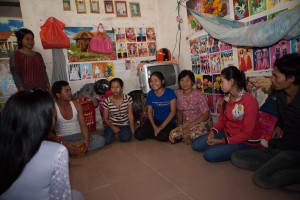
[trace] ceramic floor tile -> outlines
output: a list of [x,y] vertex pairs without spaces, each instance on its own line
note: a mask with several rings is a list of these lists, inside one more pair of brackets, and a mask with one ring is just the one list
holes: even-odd
[[164,200],[180,192],[175,186],[153,171],[140,174],[141,175],[132,177],[130,180],[119,182],[111,185],[112,189],[119,200]]
[[205,161],[201,159],[197,159],[193,157],[189,157],[178,162],[167,165],[161,168],[159,168],[156,170],[173,183],[177,185],[180,189],[186,189],[192,186],[199,184],[201,182],[205,182],[210,176],[208,175],[214,174],[212,175],[221,174],[223,173],[215,169],[212,164]]
[[100,200],[98,199],[107,200],[118,200],[113,193],[110,187],[103,187],[105,188],[101,188],[84,194],[86,200]]
[[166,199],[167,200],[191,200],[193,199],[182,193],[178,193],[180,194],[175,194],[175,195],[171,197]]
[[139,175],[148,171],[152,170],[150,167],[136,157],[132,156],[125,159],[119,160],[114,161],[116,162],[106,162],[102,163],[101,168],[100,166],[102,174],[109,183],[114,183],[118,181],[129,179],[134,176],[139,176]]
[[93,168],[83,169],[84,168],[80,169],[70,170],[70,177],[71,185],[72,189],[76,189],[83,193],[97,189],[103,187],[108,186],[108,184],[104,177],[102,175],[98,168]]

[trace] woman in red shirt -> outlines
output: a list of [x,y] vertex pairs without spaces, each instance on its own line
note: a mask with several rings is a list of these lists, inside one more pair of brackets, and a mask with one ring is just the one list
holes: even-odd
[[46,72],[46,68],[41,54],[32,50],[35,44],[34,39],[34,35],[32,31],[25,28],[23,28],[15,32],[17,39],[18,45],[18,49],[13,54],[10,59],[10,68],[15,84],[19,91],[26,90],[30,90],[35,88],[39,88],[50,91],[50,85],[47,73]]
[[222,70],[220,78],[221,78],[221,87],[225,94],[223,105],[223,112],[220,113],[220,117],[217,123],[213,127],[208,135],[201,136],[193,141],[192,147],[195,151],[202,152],[205,159],[210,162],[220,162],[230,160],[232,153],[239,150],[250,149],[255,148],[259,143],[261,134],[258,117],[259,107],[256,100],[250,93],[246,92],[246,87],[245,74],[233,66],[231,66]]

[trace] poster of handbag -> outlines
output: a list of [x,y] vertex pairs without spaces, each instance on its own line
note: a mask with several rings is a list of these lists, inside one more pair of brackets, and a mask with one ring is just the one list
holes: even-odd
[[[117,58],[115,50],[110,54],[104,54],[92,52],[90,49],[90,42],[97,32],[93,27],[65,27],[65,31],[67,35],[70,40],[70,47],[68,50],[68,60],[70,63],[73,62],[82,62],[95,61],[112,60],[116,60]],[[115,44],[114,31],[112,30],[106,30],[106,34],[112,41],[114,49],[115,49]]]

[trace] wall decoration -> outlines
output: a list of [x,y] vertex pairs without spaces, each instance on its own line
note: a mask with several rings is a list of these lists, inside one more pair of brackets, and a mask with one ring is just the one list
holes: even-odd
[[200,66],[201,72],[203,74],[209,74],[210,72],[209,56],[210,55],[200,55],[200,64],[199,62]]
[[300,53],[300,38],[295,38],[297,39],[294,39],[290,41],[291,45],[291,53]]
[[192,65],[192,70],[195,75],[199,75],[201,72],[200,66],[200,62],[199,55],[195,56],[193,56],[191,57]]
[[86,4],[85,0],[75,0],[76,5],[77,13],[81,14],[86,13]]
[[270,47],[270,52],[271,64],[271,68],[275,67],[274,66],[275,60],[278,59],[287,54],[291,54],[290,41],[284,40],[282,40],[280,41],[274,45]]
[[115,33],[116,37],[116,42],[125,42],[125,28],[115,28],[116,35]]
[[137,50],[137,44],[135,43],[127,43],[127,45],[128,57],[133,58],[134,57],[138,57]]
[[9,58],[1,58],[0,60],[0,107],[2,106],[1,104],[4,103],[3,100],[5,100],[18,91],[14,83],[13,77],[12,76],[10,70]]
[[156,41],[156,35],[155,31],[153,27],[149,27],[147,28],[146,29],[146,34],[148,43],[149,42]]
[[14,31],[16,31],[20,29],[20,28],[24,26],[23,24],[23,20],[19,19],[12,19],[0,18],[0,33],[1,37],[0,42],[0,58],[9,58],[12,52],[17,49],[17,39],[15,35],[14,36]]
[[66,11],[71,11],[71,9],[70,0],[63,0],[63,10]]
[[248,0],[235,0],[233,1],[234,11],[234,16],[235,20],[239,20],[245,18],[249,16],[248,5]]
[[220,73],[221,71],[221,60],[220,53],[218,52],[210,54],[209,53],[210,61],[210,65],[211,73]]
[[[223,70],[225,68],[232,65],[233,66],[234,66],[233,51],[234,50],[229,50],[225,51],[222,51],[221,54],[221,64]],[[252,53],[251,51],[251,55],[252,57]]]
[[100,13],[99,0],[90,0],[90,12],[93,13]]
[[147,43],[138,43],[138,53],[139,57],[142,57],[149,56],[148,52]]
[[[68,50],[68,58],[69,62],[82,62],[91,61],[112,60],[116,60],[117,56],[116,55],[116,51],[111,54],[101,54],[95,53],[90,51],[89,48],[90,41],[94,36],[97,33],[96,30],[91,27],[65,27],[65,31],[70,41],[70,47]],[[115,40],[114,31],[112,30],[106,30],[106,32],[107,36],[111,38],[113,42],[113,43],[115,47]]]
[[203,85],[204,93],[208,94],[212,94],[213,90],[212,76],[210,75],[203,75]]
[[106,0],[104,1],[105,13],[114,13],[113,2],[114,1],[108,1]]
[[[240,70],[246,72],[244,71],[249,71],[253,69],[253,55],[252,48],[251,48],[242,47],[237,49],[238,55],[238,66]],[[260,55],[257,56],[260,57]],[[258,59],[260,59],[259,57]],[[259,60],[258,62],[260,62]]]
[[129,5],[131,13],[131,17],[141,17],[140,3],[136,2],[129,2]]
[[126,17],[128,16],[127,11],[127,6],[126,1],[115,1],[116,13],[117,17]]
[[[189,34],[192,35],[202,30],[203,30],[203,28],[199,22],[199,21],[195,19],[195,18],[189,10],[187,8],[187,12],[188,24]],[[186,7],[195,10],[197,12],[201,12],[201,8],[202,2],[201,2],[198,0],[190,0],[186,2]]]
[[80,63],[80,69],[81,79],[91,79],[92,77],[92,64],[90,63]]
[[265,70],[270,69],[270,65],[269,50],[268,48],[253,48],[253,52],[254,68],[256,70]]
[[189,41],[190,45],[190,52],[192,56],[195,56],[199,54],[199,42],[198,38],[193,38],[195,39],[192,39]]
[[80,64],[68,64],[69,78],[70,81],[74,81],[82,79],[79,77],[81,77],[80,70]]
[[253,15],[266,10],[266,0],[249,0],[248,4],[249,6],[250,15]]
[[137,31],[137,42],[146,42],[146,29],[144,28],[138,28]]
[[208,45],[207,47],[208,43],[207,44],[208,40],[208,35],[203,35],[205,36],[201,36],[198,38],[199,42],[199,51],[200,49],[199,53],[202,54],[206,54],[208,51]]
[[213,93],[216,94],[223,94],[223,91],[221,89],[221,81],[220,74],[214,74],[213,76],[212,74],[213,86]]
[[136,38],[135,29],[132,27],[128,27],[130,28],[125,28],[126,38],[127,42],[136,42]]
[[156,42],[148,42],[149,56],[156,56],[157,47],[156,46]]
[[118,59],[120,59],[127,58],[128,56],[127,47],[126,49],[126,44],[124,43],[117,43],[117,55]]

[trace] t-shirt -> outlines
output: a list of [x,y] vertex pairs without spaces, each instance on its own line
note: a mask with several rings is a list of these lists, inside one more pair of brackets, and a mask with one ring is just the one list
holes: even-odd
[[183,115],[183,121],[188,121],[192,122],[196,120],[201,115],[205,112],[209,111],[207,100],[205,96],[201,91],[197,89],[193,89],[191,93],[189,95],[185,95],[183,94],[183,90],[178,90],[176,91],[177,101],[177,109],[181,111]]
[[[160,97],[156,96],[155,92],[152,90],[149,91],[146,100],[146,104],[152,106],[154,111],[153,118],[154,116],[154,120],[162,122],[167,118],[171,111],[170,103],[171,101],[172,100],[176,98],[175,92],[171,89],[166,87],[164,93]],[[172,124],[176,124],[175,119],[174,118],[171,122]]]
[[131,96],[127,95],[128,94],[123,94],[123,101],[120,106],[116,106],[111,100],[110,98],[106,98],[104,102],[104,108],[109,110],[109,118],[110,122],[114,125],[127,125],[129,124],[128,113],[128,109],[129,105],[133,103]]

